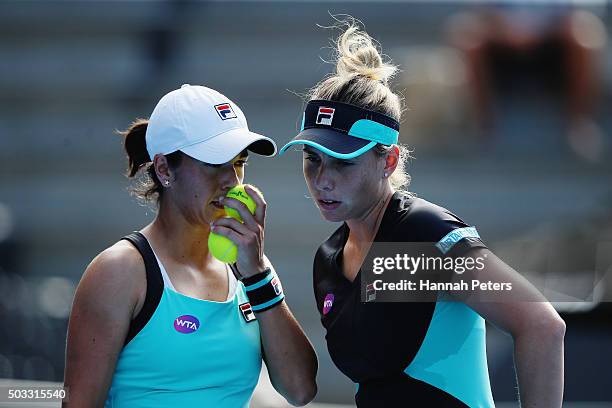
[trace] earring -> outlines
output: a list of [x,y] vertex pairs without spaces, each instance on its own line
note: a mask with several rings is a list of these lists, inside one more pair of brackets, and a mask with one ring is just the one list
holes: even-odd
[[165,180],[164,183],[165,186],[169,186],[170,185],[170,181],[169,180]]
[[384,174],[385,179],[387,176],[388,178],[388,174],[386,171]]

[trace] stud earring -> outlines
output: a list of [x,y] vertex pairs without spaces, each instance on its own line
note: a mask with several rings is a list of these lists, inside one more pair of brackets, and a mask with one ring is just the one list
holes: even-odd
[[386,171],[384,174],[385,179],[387,176],[388,178],[388,174]]
[[169,186],[170,185],[170,181],[169,180],[165,180],[164,183],[165,186]]

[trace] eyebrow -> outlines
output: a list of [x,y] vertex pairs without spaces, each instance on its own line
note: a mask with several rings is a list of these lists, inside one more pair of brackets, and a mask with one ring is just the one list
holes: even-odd
[[307,146],[304,146],[302,150],[307,153],[312,154],[318,154],[315,149],[313,149]]
[[[332,161],[337,162],[354,163],[356,158],[348,159],[342,159],[327,155],[328,154],[322,153],[326,156],[329,156]],[[320,153],[315,149],[311,148],[307,146],[304,146],[302,150],[304,153],[311,154],[315,155],[319,157]]]

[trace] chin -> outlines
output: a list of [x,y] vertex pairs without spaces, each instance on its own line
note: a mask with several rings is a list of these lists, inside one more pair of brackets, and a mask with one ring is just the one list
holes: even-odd
[[226,216],[226,214],[224,210],[215,208],[211,211],[208,211],[205,218],[214,221],[218,219]]
[[338,214],[325,214],[325,212],[321,211],[320,212],[323,219],[329,222],[342,222],[346,220],[342,215]]

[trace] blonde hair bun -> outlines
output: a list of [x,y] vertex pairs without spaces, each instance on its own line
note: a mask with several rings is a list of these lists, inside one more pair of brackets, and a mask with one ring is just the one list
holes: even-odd
[[378,50],[373,39],[365,32],[360,30],[358,26],[353,23],[349,23],[347,28],[343,34],[337,39],[337,63],[336,70],[338,76],[355,76],[359,75],[370,79],[380,81],[386,84],[388,81],[398,70],[397,66],[383,62],[381,55]]
[[387,115],[399,121],[401,116],[402,107],[400,97],[389,88],[388,81],[398,70],[397,66],[384,61],[375,41],[364,31],[360,27],[355,19],[349,17],[346,21],[340,21],[336,28],[342,27],[345,31],[334,41],[335,47],[335,58],[336,72],[326,77],[311,89],[308,96],[310,100],[317,99],[331,100],[351,104]]

